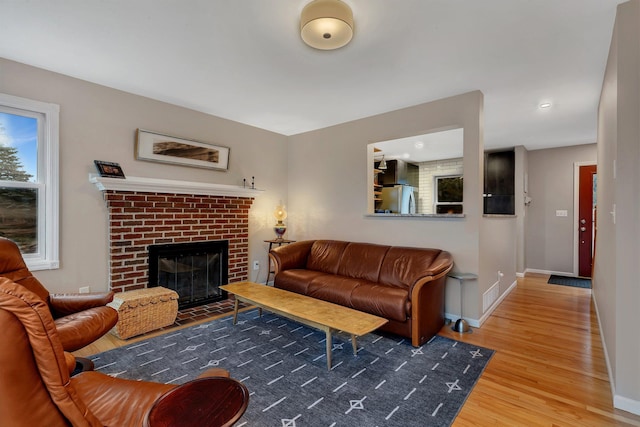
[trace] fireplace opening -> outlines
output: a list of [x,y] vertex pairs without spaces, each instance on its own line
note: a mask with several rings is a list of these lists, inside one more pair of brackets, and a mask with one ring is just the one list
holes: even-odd
[[180,309],[202,305],[226,299],[228,294],[218,287],[227,284],[228,278],[228,248],[229,244],[227,240],[212,241],[155,245],[149,245],[149,287],[161,286],[176,291],[179,296],[178,304]]

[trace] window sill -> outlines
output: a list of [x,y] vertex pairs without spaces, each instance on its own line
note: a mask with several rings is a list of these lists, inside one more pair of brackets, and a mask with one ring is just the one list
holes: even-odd
[[34,259],[28,260],[30,259],[25,258],[25,262],[27,266],[30,271],[46,270],[59,269],[59,260],[48,260]]
[[465,218],[465,214],[408,214],[386,213],[377,213],[373,214],[365,214],[364,217],[375,218],[388,218],[407,219],[411,219],[415,218],[420,219],[456,219]]

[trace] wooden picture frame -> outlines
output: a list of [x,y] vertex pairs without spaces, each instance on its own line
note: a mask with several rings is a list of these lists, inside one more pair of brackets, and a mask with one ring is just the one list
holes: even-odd
[[138,129],[136,137],[135,148],[136,159],[141,160],[164,163],[226,171],[228,167],[230,149],[228,147],[220,146],[184,138],[176,137],[142,129]]
[[101,177],[121,178],[125,179],[124,173],[121,167],[118,163],[109,162],[97,160],[94,160],[94,164],[95,164]]

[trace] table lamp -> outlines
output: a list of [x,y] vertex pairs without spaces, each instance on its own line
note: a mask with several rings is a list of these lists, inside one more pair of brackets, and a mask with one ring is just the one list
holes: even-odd
[[274,227],[274,231],[278,240],[283,240],[283,236],[286,231],[287,227],[284,223],[283,220],[287,218],[287,213],[283,205],[281,204],[276,207],[276,208],[273,214],[277,221]]

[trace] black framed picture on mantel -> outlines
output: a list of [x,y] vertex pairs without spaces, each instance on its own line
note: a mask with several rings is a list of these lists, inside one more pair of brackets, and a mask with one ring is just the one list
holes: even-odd
[[125,179],[124,173],[121,167],[118,163],[102,161],[98,160],[94,160],[95,165],[99,172],[101,177],[120,178]]

